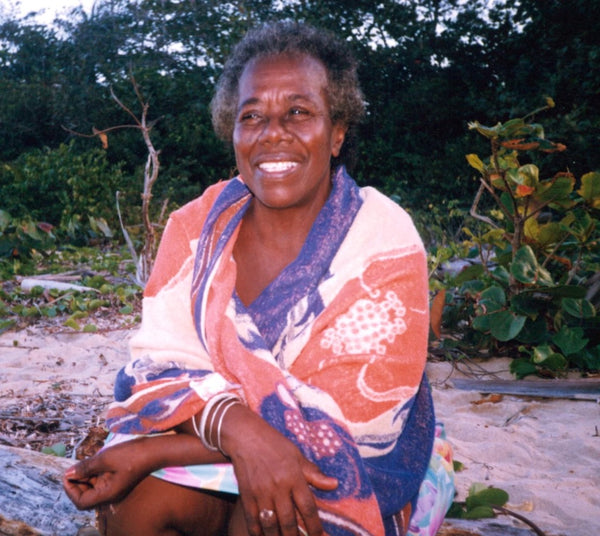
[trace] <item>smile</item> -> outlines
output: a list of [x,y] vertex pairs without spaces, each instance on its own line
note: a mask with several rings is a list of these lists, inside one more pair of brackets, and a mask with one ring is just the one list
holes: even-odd
[[289,161],[276,161],[272,162],[264,162],[258,165],[260,170],[269,173],[283,172],[288,171],[296,167],[297,163]]

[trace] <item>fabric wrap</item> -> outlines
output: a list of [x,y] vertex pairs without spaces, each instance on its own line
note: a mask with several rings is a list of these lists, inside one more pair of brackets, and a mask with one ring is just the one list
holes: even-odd
[[248,406],[298,446],[301,451],[326,474],[337,477],[339,485],[335,491],[315,491],[326,534],[401,534],[395,515],[416,498],[430,459],[435,425],[430,390],[424,374],[429,326],[426,260],[423,246],[409,216],[396,204],[372,188],[359,188],[341,166],[332,177],[332,192],[318,216],[299,255],[247,308],[235,294],[236,266],[232,252],[243,215],[252,198],[241,178],[219,183],[170,217],[145,294],[142,326],[131,342],[132,361],[118,374],[114,402],[106,419],[112,432],[134,434],[165,432],[199,412],[213,395],[228,391],[240,395]]

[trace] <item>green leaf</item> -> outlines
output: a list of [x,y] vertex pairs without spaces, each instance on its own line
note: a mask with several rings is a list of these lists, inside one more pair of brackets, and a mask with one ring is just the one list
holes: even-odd
[[522,166],[516,170],[510,170],[510,174],[508,171],[506,176],[510,175],[510,179],[517,184],[522,185],[533,187],[537,186],[539,182],[539,168],[532,164],[527,164]]
[[538,370],[536,366],[528,359],[522,358],[511,361],[510,366],[510,372],[515,375],[519,380],[529,375],[536,374]]
[[571,194],[573,190],[575,182],[574,177],[562,175],[558,177],[540,182],[538,189],[536,191],[536,200],[542,203],[548,203],[551,205],[556,205],[562,208],[568,208],[574,205],[575,203],[571,198]]
[[585,287],[577,285],[558,285],[550,287],[545,287],[537,289],[524,289],[521,294],[530,294],[541,299],[545,297],[554,297],[583,298],[586,293]]
[[538,364],[541,363],[554,353],[554,351],[549,345],[546,344],[537,346],[533,349],[533,353],[532,358],[533,362]]
[[[565,237],[566,233],[559,222],[552,222],[550,223],[538,226],[535,233],[531,234],[530,237],[534,239],[543,247],[555,244],[559,242]],[[533,218],[527,221],[535,221]]]
[[566,369],[568,366],[568,361],[562,354],[558,353],[552,353],[541,365],[545,369],[553,371],[560,371]]
[[550,370],[561,370],[567,368],[568,362],[562,354],[556,352],[548,345],[539,345],[534,348],[532,358],[533,362],[538,365]]
[[583,243],[587,242],[590,238],[596,227],[596,220],[592,219],[588,213],[580,210],[573,212],[574,220],[566,230],[580,242]]
[[510,267],[511,273],[516,280],[522,283],[533,285],[538,284],[545,286],[549,286],[553,284],[550,273],[545,269],[540,266],[531,247],[526,245],[522,247],[518,250]]
[[581,179],[581,186],[577,193],[583,198],[586,203],[594,208],[600,208],[600,172],[591,172],[584,175]]
[[463,514],[462,518],[467,519],[473,520],[487,518],[491,518],[495,517],[495,514],[493,508],[489,506],[478,506],[468,510]]
[[484,314],[488,314],[502,309],[506,304],[506,296],[502,288],[494,285],[488,288],[481,293],[479,301],[479,305],[482,309]]
[[480,173],[484,173],[485,169],[485,165],[484,164],[481,160],[478,155],[474,154],[467,154],[466,158],[470,166],[474,168],[480,172]]
[[72,318],[68,318],[63,324],[65,327],[69,327],[73,329],[78,331],[81,329],[79,324],[76,320]]
[[477,121],[467,123],[470,130],[475,130],[484,136],[490,139],[497,138],[499,129],[503,126],[499,123],[494,127],[487,127],[481,124]]
[[516,338],[520,342],[526,344],[541,344],[547,341],[549,337],[549,331],[545,320],[541,315],[534,320],[530,318],[527,319],[522,329]]
[[473,482],[469,488],[468,495],[469,496],[470,496],[474,495],[481,491],[487,489],[489,486],[483,483],[479,482]]
[[470,296],[474,296],[481,292],[485,288],[485,284],[479,280],[468,280],[461,284],[460,293]]
[[464,470],[464,464],[461,462],[457,460],[453,460],[453,468],[455,472],[459,472],[463,470]]
[[461,519],[465,513],[463,504],[459,502],[454,501],[451,505],[446,514],[446,518],[457,519]]
[[600,345],[590,348],[584,348],[580,353],[569,356],[569,361],[575,366],[583,370],[594,371],[600,371]]
[[528,124],[521,118],[516,118],[506,121],[498,130],[498,134],[504,138],[520,138],[531,135],[535,133],[535,127]]
[[92,299],[88,302],[87,306],[87,310],[90,311],[95,311],[101,307],[107,305],[107,301],[106,300],[98,299]]
[[482,316],[477,316],[473,319],[472,324],[473,329],[486,333],[490,331],[490,315],[480,315]]
[[63,443],[58,443],[49,447],[45,447],[42,449],[42,453],[59,457],[66,457],[66,445]]
[[589,300],[585,299],[564,298],[561,302],[562,308],[565,312],[578,319],[593,318],[596,313],[594,306]]
[[506,268],[503,266],[497,266],[492,272],[493,275],[496,280],[499,281],[504,284],[508,287],[510,280],[510,275]]
[[466,499],[466,504],[468,509],[478,506],[502,506],[508,502],[509,496],[507,492],[501,489],[492,487],[488,487],[469,495]]
[[511,302],[511,310],[518,314],[535,316],[541,313],[548,305],[551,300],[547,297],[543,295],[539,295],[523,292],[512,297]]
[[455,285],[460,285],[465,282],[471,280],[478,279],[482,275],[484,270],[482,264],[473,264],[463,269],[454,279]]
[[501,311],[489,316],[493,316],[490,320],[490,334],[498,340],[503,342],[511,340],[515,338],[524,326],[527,316],[517,315],[509,311]]
[[584,330],[578,326],[573,328],[563,325],[560,330],[552,337],[552,342],[558,346],[563,354],[566,356],[577,353],[585,347],[589,341],[589,339],[584,337]]

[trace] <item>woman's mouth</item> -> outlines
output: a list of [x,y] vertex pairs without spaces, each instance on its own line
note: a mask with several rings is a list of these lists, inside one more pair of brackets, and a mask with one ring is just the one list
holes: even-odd
[[273,161],[271,162],[263,162],[258,165],[258,168],[262,171],[268,173],[273,173],[284,172],[289,171],[299,165],[295,162],[289,161]]

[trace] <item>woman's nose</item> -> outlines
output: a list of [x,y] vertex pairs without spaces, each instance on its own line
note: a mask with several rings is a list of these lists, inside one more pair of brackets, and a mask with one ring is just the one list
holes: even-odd
[[292,136],[284,119],[276,117],[274,118],[270,118],[266,121],[263,129],[261,133],[261,142],[276,143],[288,141],[292,138]]

